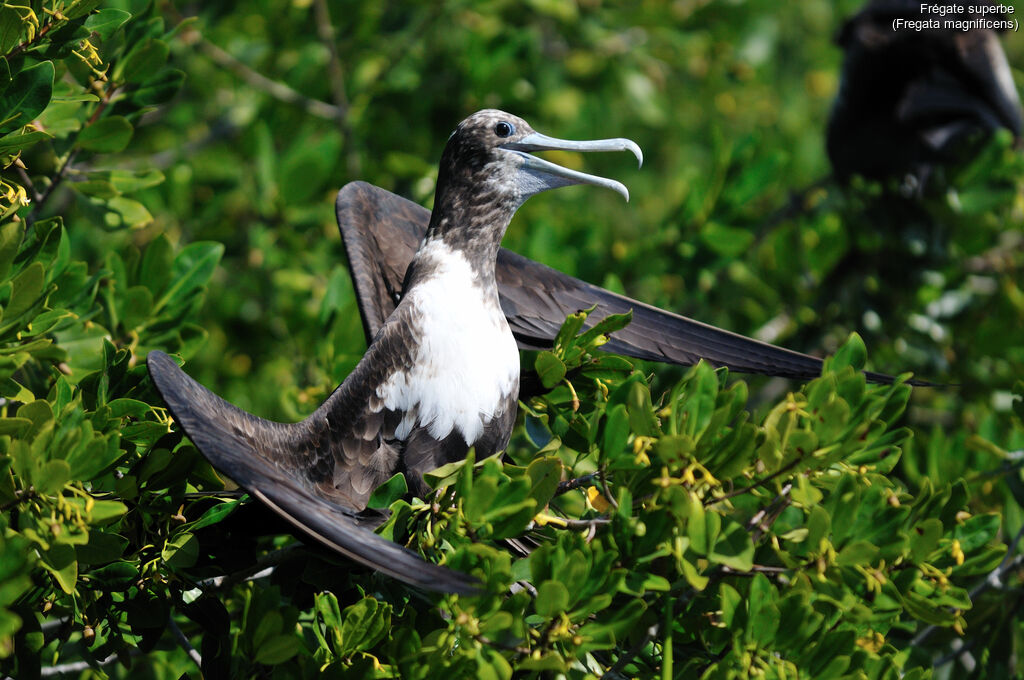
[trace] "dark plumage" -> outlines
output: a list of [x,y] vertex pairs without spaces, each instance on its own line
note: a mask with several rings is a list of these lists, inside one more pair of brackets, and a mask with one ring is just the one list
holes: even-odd
[[[920,188],[935,166],[964,160],[971,149],[1001,127],[1019,136],[1024,125],[1018,94],[996,31],[980,28],[964,31],[951,28],[893,29],[894,19],[956,21],[976,19],[965,2],[947,2],[938,4],[964,7],[964,14],[921,14],[920,3],[912,0],[873,0],[845,23],[837,39],[845,54],[840,88],[827,128],[827,151],[837,177],[843,181],[856,174],[877,180],[913,178]],[[996,5],[988,0],[972,0],[972,6]],[[1006,19],[1006,14],[987,14],[986,19]]]
[[415,492],[426,492],[422,474],[444,463],[463,458],[471,445],[482,458],[505,448],[514,422],[518,390],[518,351],[499,306],[494,271],[499,244],[515,211],[529,197],[547,189],[578,183],[598,184],[628,195],[622,184],[555,166],[525,152],[542,149],[631,150],[641,158],[637,145],[624,139],[569,143],[535,133],[524,120],[490,109],[466,118],[453,133],[442,156],[433,212],[423,240],[404,272],[401,301],[396,304],[389,290],[390,312],[376,320],[370,345],[354,371],[310,417],[296,424],[275,423],[253,416],[224,401],[187,376],[166,353],[151,352],[147,361],[153,380],[178,423],[212,464],[300,529],[355,560],[414,585],[432,590],[470,592],[475,581],[466,575],[423,562],[417,555],[370,532],[383,516],[363,511],[371,491],[398,471],[404,473]]

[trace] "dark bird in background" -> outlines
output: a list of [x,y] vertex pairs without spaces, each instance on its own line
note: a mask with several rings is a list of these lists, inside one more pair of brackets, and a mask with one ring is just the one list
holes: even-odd
[[399,471],[405,474],[411,490],[421,495],[428,491],[422,475],[438,466],[464,458],[471,445],[482,458],[506,447],[515,421],[520,372],[518,348],[499,304],[495,267],[499,244],[515,212],[527,198],[544,190],[583,183],[611,188],[628,199],[627,189],[618,182],[566,169],[529,154],[538,150],[632,151],[642,163],[640,148],[625,138],[573,143],[536,134],[524,120],[496,110],[484,110],[464,120],[449,139],[441,158],[434,205],[426,232],[404,274],[400,296],[384,316],[375,318],[371,344],[352,373],[311,416],[298,423],[277,423],[258,418],[226,402],[186,375],[168,355],[154,350],[147,359],[150,374],[177,422],[214,466],[304,532],[357,561],[416,586],[439,591],[471,592],[475,583],[472,577],[422,561],[416,554],[371,532],[384,517],[364,510],[372,490]]
[[[845,52],[839,92],[827,127],[827,152],[837,178],[846,182],[853,174],[876,180],[910,180],[910,188],[920,193],[935,167],[964,161],[994,132],[1003,127],[1019,137],[1024,127],[1019,96],[996,31],[980,28],[970,30],[893,28],[893,20],[972,20],[982,16],[968,12],[970,7],[996,6],[988,0],[937,3],[947,7],[962,6],[964,14],[921,13],[917,0],[873,0],[844,24],[836,40]],[[985,19],[1007,19],[1007,14],[987,13]]]

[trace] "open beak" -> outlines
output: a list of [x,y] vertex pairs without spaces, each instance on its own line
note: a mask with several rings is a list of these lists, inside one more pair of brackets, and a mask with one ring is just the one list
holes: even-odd
[[630,140],[621,138],[587,141],[575,141],[558,139],[534,132],[519,140],[502,145],[502,149],[520,156],[523,160],[521,170],[531,177],[534,192],[574,184],[589,184],[605,187],[614,190],[629,201],[628,189],[621,183],[617,181],[572,170],[531,155],[527,152],[550,150],[561,150],[587,152],[596,151],[629,151],[633,153],[642,167],[643,155],[638,145]]

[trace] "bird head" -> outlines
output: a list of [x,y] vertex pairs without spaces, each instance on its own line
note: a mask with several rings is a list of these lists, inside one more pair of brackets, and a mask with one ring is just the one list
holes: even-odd
[[499,110],[489,109],[477,112],[462,121],[450,137],[442,157],[438,181],[438,197],[450,185],[458,186],[463,196],[485,194],[492,200],[510,204],[514,211],[529,197],[546,190],[576,184],[590,184],[614,190],[628,201],[629,195],[625,186],[617,181],[565,168],[535,156],[530,152],[547,150],[596,151],[631,151],[642,165],[642,151],[634,142],[621,138],[586,141],[574,141],[558,139],[538,133],[523,119]]

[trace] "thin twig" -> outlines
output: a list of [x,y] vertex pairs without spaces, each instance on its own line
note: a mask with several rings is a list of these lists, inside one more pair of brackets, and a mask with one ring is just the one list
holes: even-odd
[[727,574],[743,576],[748,576],[759,573],[770,574],[780,574],[790,572],[789,568],[753,564],[750,569],[746,570],[735,569],[724,565],[721,567],[723,572]]
[[270,79],[252,69],[218,46],[199,36],[197,42],[199,47],[212,61],[233,73],[249,84],[264,91],[279,100],[300,106],[309,114],[332,120],[338,120],[343,113],[337,106],[305,96],[287,85]]
[[173,615],[168,618],[168,626],[175,637],[178,643],[198,667],[202,669],[202,658],[198,651],[192,646],[188,639],[174,620]]
[[16,489],[14,493],[15,498],[0,506],[0,512],[5,512],[26,500],[30,500],[36,497],[36,493],[33,487],[25,490]]
[[15,165],[15,169],[23,185],[31,195],[31,198],[34,203],[38,203],[42,199],[42,195],[39,193],[30,177],[24,168],[16,164]]
[[200,589],[206,591],[214,591],[227,589],[240,582],[262,578],[271,574],[274,568],[287,560],[294,552],[304,547],[300,542],[274,551],[261,556],[253,565],[234,573],[205,579],[194,584]]
[[802,458],[798,458],[793,461],[782,468],[762,479],[747,486],[739,488],[720,496],[714,496],[706,500],[703,505],[707,506],[741,495],[761,486],[789,472],[801,462]]
[[337,120],[343,139],[343,147],[345,151],[347,171],[351,177],[357,177],[361,174],[360,159],[355,143],[355,138],[348,119],[349,105],[345,89],[345,79],[335,37],[335,31],[326,0],[314,0],[313,5],[316,18],[318,37],[328,51],[329,56],[328,69],[328,81],[331,89],[332,99],[338,111]]
[[49,200],[55,189],[59,186],[70,170],[73,162],[79,151],[79,147],[75,147],[69,152],[67,157],[62,165],[28,215],[25,219],[27,226],[31,226],[37,219],[45,204]]
[[792,489],[792,483],[787,483],[769,505],[762,509],[751,518],[747,525],[747,530],[751,532],[752,541],[756,543],[764,536],[781,513],[788,507],[791,502],[789,495]]
[[[40,670],[40,677],[53,677],[70,674],[79,674],[91,668],[101,667],[116,663],[120,657],[117,653],[108,656],[101,660],[70,662],[49,667],[45,667]],[[128,651],[129,656],[134,657],[140,656],[144,653],[136,647]]]
[[578,530],[591,529],[608,524],[611,521],[607,518],[595,518],[587,520],[572,519],[568,518],[554,517],[546,521],[547,525],[556,528],[562,528],[572,530]]
[[43,37],[52,29],[56,22],[52,21],[42,26],[33,38],[25,41],[16,46],[5,56],[8,61],[10,61],[37,42]]
[[600,490],[601,490],[605,498],[614,509],[619,510],[619,505],[616,499],[612,495],[607,484],[604,468],[602,467],[596,474],[599,481]]
[[649,627],[644,636],[632,645],[624,654],[620,655],[616,661],[602,676],[602,680],[618,680],[621,676],[621,671],[638,655],[640,651],[656,637],[660,628],[660,622],[656,622]]
[[591,473],[577,478],[559,482],[554,495],[559,496],[564,494],[570,491],[578,489],[587,484],[589,484],[597,477],[597,473]]

